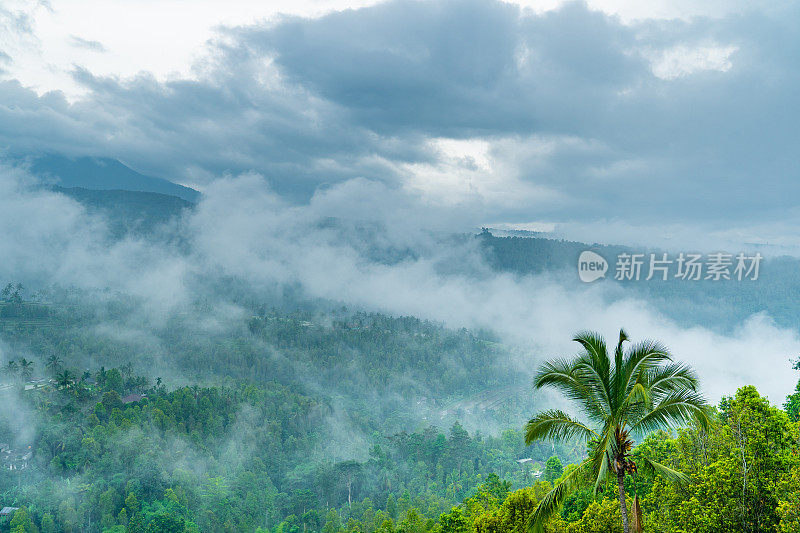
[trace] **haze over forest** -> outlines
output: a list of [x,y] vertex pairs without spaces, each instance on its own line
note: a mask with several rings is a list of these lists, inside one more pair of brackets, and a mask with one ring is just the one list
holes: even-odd
[[[789,510],[800,504],[796,439],[800,384],[800,240],[797,235],[796,80],[797,3],[655,3],[442,1],[235,3],[141,3],[135,15],[126,3],[12,2],[0,6],[0,417],[0,509],[0,531],[437,531],[525,531],[533,524],[504,522],[517,504],[524,519],[591,453],[580,438],[526,441],[525,424],[537,412],[556,408],[578,418],[587,411],[550,390],[531,387],[542,364],[576,353],[575,334],[596,331],[614,345],[622,326],[633,341],[656,339],[696,373],[700,396],[715,409],[710,428],[687,423],[637,436],[635,456],[663,460],[687,475],[721,469],[711,460],[698,467],[687,443],[710,438],[721,457],[736,457],[731,421],[763,419],[780,427],[782,467],[759,463],[758,471],[787,471],[768,495],[743,493],[740,511],[701,520],[686,530],[797,531]],[[646,531],[670,531],[694,498],[648,473],[619,490],[642,496]],[[586,491],[565,502],[543,527],[548,531],[609,531],[592,517],[620,515],[613,497]],[[723,278],[681,279],[676,273],[678,255],[722,253],[732,261]],[[606,276],[586,284],[579,279],[579,256],[588,249],[608,261]],[[640,279],[618,279],[618,258],[640,254],[643,262]],[[670,257],[668,279],[647,279],[650,255]],[[735,276],[738,255],[760,259],[758,274]]]

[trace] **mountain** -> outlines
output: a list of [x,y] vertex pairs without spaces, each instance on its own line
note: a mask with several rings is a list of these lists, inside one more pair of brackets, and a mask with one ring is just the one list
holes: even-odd
[[177,197],[188,202],[197,203],[200,193],[194,189],[173,183],[164,179],[147,176],[139,173],[115,159],[87,157],[70,158],[62,155],[48,154],[34,158],[30,163],[30,172],[39,177],[47,183],[65,188],[78,188],[94,190],[120,190],[155,193]]
[[[728,332],[754,314],[764,313],[780,327],[800,328],[800,310],[796,304],[800,299],[800,259],[789,256],[766,257],[761,261],[758,279],[737,281],[735,274],[728,279],[713,280],[705,278],[695,281],[676,279],[674,267],[667,280],[663,280],[658,276],[648,281],[647,258],[651,252],[659,256],[665,250],[651,249],[637,249],[626,246],[593,244],[562,240],[533,237],[497,237],[487,230],[477,236],[483,257],[495,270],[522,275],[548,274],[561,276],[565,283],[580,284],[577,273],[578,258],[583,250],[593,250],[609,261],[609,273],[598,284],[610,284],[625,291],[626,295],[654,303],[662,313],[686,327],[702,324]],[[623,254],[646,254],[639,280],[615,280],[616,258]],[[739,250],[728,250],[728,254],[735,255]],[[674,260],[677,254],[670,252],[670,258]]]
[[172,195],[149,192],[122,190],[95,190],[78,187],[66,187],[50,186],[52,190],[68,196],[80,203],[91,213],[103,216],[106,220],[113,237],[120,238],[130,233],[149,235],[160,226],[180,216],[185,210],[193,208],[195,204],[182,198]]

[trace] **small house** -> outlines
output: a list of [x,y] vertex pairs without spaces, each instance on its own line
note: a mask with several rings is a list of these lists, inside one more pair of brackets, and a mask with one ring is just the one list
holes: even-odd
[[127,404],[134,403],[140,401],[146,397],[145,395],[137,394],[130,394],[121,398],[121,400],[123,404]]

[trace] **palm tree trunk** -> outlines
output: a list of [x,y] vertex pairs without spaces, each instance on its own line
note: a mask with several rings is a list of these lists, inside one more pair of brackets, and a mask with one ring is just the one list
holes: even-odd
[[627,509],[625,493],[624,488],[624,478],[625,474],[623,470],[617,474],[617,480],[619,496],[620,507],[623,525],[623,533],[630,533]]

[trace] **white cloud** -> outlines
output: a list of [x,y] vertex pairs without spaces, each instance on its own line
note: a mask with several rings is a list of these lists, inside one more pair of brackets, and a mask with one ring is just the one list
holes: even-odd
[[658,52],[647,54],[650,58],[653,74],[661,79],[670,80],[687,76],[698,72],[709,71],[728,72],[733,66],[732,55],[738,50],[738,46],[710,43],[692,45],[680,44]]
[[[6,16],[23,16],[30,19],[32,33],[9,27],[0,36],[0,49],[12,56],[13,62],[8,75],[41,93],[51,90],[63,90],[71,100],[87,92],[71,78],[70,73],[76,64],[100,76],[131,77],[145,70],[161,80],[193,77],[196,64],[203,62],[211,52],[207,47],[209,41],[220,38],[218,28],[270,22],[283,15],[317,17],[336,11],[375,5],[380,0],[281,0],[266,2],[255,0],[143,0],[132,4],[123,0],[53,0],[45,3],[34,0],[10,0],[4,4]],[[689,19],[699,16],[722,16],[745,9],[748,4],[725,2],[639,2],[623,0],[591,0],[588,4],[591,8],[618,17],[627,23],[648,19]],[[539,14],[561,8],[568,0],[520,0],[513,3]],[[99,45],[94,47],[74,47],[75,38]],[[96,53],[100,46],[107,51],[103,54]],[[0,10],[0,22],[5,14]]]
[[559,195],[553,190],[520,180],[518,170],[505,159],[497,156],[498,145],[504,142],[479,138],[465,139],[436,138],[428,141],[436,158],[434,162],[400,164],[399,169],[406,177],[404,186],[407,190],[419,193],[425,202],[451,206],[460,204],[476,206],[487,205],[505,208],[527,206],[532,207],[538,204],[555,201]]
[[[106,46],[108,53],[71,46],[44,62],[63,72],[79,54],[109,63],[80,73],[91,92],[71,105],[54,93],[40,98],[12,83],[0,84],[0,144],[26,152],[41,150],[119,157],[140,171],[203,187],[223,172],[259,171],[286,197],[307,201],[317,187],[329,188],[328,200],[355,191],[353,178],[363,177],[376,195],[400,188],[411,202],[453,209],[469,224],[549,221],[559,231],[588,240],[685,246],[703,239],[737,244],[752,241],[797,247],[791,229],[797,181],[791,149],[796,143],[792,58],[780,43],[792,41],[789,33],[773,40],[758,37],[786,29],[769,18],[675,21],[624,24],[577,4],[521,13],[504,3],[457,4],[399,3],[313,20],[273,21],[224,33],[225,46],[214,48],[193,67],[176,67],[176,80],[163,84],[172,66],[193,64],[182,51],[174,57],[166,39],[174,39],[176,49],[193,50],[212,33],[214,23],[243,24],[285,9],[311,15],[340,6],[335,3],[260,6],[246,1],[220,10],[219,3],[143,2],[130,18],[120,1],[80,3],[57,0],[52,11],[32,3],[8,4],[14,12],[32,17],[34,32],[52,34],[56,51],[59,32]],[[133,79],[99,78],[91,75],[123,69],[155,71]],[[27,32],[22,24],[18,33],[33,42],[31,54],[49,45]],[[407,44],[408,27],[420,30],[412,47]],[[646,58],[630,50],[650,50]],[[97,8],[92,18],[83,10]]]
[[[281,15],[320,16],[335,10],[373,4],[376,0],[285,0],[265,2],[256,0],[143,0],[133,3],[123,0],[53,0],[45,3],[34,0],[10,0],[7,5],[8,11],[30,17],[33,35],[17,30],[0,36],[0,45],[13,59],[8,76],[42,92],[59,89],[73,99],[86,93],[85,89],[76,84],[70,74],[76,64],[100,76],[132,77],[143,70],[162,80],[192,77],[195,64],[203,61],[210,52],[205,44],[218,36],[217,29],[222,26],[237,26],[272,20]],[[108,53],[100,54],[90,48],[75,48],[73,37],[102,45]]]
[[[108,287],[143,299],[149,320],[156,324],[190,300],[195,282],[214,285],[214,280],[233,276],[257,292],[283,283],[300,288],[308,296],[339,301],[362,308],[441,321],[452,327],[492,327],[506,342],[524,347],[526,355],[519,362],[521,371],[530,371],[542,359],[576,351],[569,339],[579,329],[595,329],[610,337],[623,325],[635,338],[650,337],[665,341],[678,359],[692,363],[700,374],[706,391],[714,401],[741,385],[753,383],[775,403],[791,391],[797,378],[789,371],[789,356],[800,352],[798,332],[776,326],[768,317],[759,314],[740,324],[732,324],[728,335],[700,325],[688,328],[676,324],[647,301],[630,298],[613,285],[586,286],[571,278],[556,275],[518,276],[490,271],[471,244],[445,245],[427,230],[446,226],[441,221],[453,218],[457,227],[465,227],[458,208],[426,208],[402,190],[367,180],[352,180],[318,192],[308,205],[290,205],[277,196],[260,176],[251,174],[212,182],[195,214],[185,221],[190,250],[180,254],[165,244],[130,238],[109,246],[102,221],[88,216],[80,206],[60,195],[28,188],[25,176],[17,170],[0,169],[0,225],[6,229],[0,237],[0,279],[37,280],[94,289]],[[377,248],[414,250],[416,254],[398,262],[374,261],[369,254]],[[375,230],[350,232],[346,226],[327,228],[319,224],[331,217],[346,221],[352,217]]]

